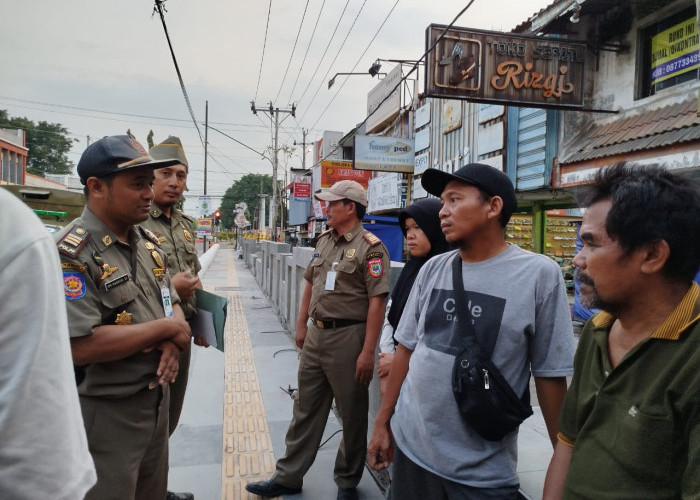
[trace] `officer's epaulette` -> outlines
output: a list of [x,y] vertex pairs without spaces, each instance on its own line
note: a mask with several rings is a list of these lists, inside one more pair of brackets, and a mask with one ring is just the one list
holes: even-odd
[[160,247],[161,243],[157,236],[150,230],[142,226],[138,226],[143,234],[150,240],[158,246]]
[[327,229],[327,230],[319,234],[318,239],[319,239],[330,234],[332,231],[332,229]]
[[363,234],[363,238],[371,245],[369,246],[375,246],[381,243],[381,240],[376,236],[372,233],[368,231],[367,231]]
[[75,259],[89,239],[90,235],[85,229],[74,224],[61,238],[56,241],[59,252],[71,258]]
[[181,213],[182,217],[190,222],[194,222],[196,220],[193,217],[184,213]]

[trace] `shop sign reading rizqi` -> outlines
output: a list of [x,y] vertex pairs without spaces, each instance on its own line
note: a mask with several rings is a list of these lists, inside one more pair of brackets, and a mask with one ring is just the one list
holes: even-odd
[[[427,95],[435,97],[468,99],[475,102],[502,103],[524,106],[577,109],[583,107],[585,45],[568,41],[461,28],[450,28],[428,56],[425,87]],[[445,29],[441,26],[432,25],[427,28],[426,41],[430,47]]]

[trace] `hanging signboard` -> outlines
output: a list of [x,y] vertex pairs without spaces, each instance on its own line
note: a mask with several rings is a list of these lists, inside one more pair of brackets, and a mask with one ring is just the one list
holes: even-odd
[[357,135],[354,139],[354,148],[355,156],[353,165],[355,169],[391,172],[402,172],[413,173],[415,156],[413,144],[413,139],[402,139],[391,137]]
[[[562,109],[577,109],[583,107],[585,44],[565,40],[453,27],[448,30],[428,55],[425,74],[425,87],[427,96],[464,99],[477,102],[504,103],[517,106],[546,107]],[[431,47],[444,31],[446,26],[430,25],[426,31],[426,46]]]

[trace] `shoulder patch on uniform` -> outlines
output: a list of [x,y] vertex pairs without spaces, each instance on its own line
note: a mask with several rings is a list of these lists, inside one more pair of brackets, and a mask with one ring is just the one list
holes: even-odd
[[378,278],[382,276],[384,271],[382,259],[380,258],[375,258],[367,261],[367,266],[369,275],[374,278]]
[[368,231],[363,234],[363,238],[371,245],[369,246],[375,246],[381,243],[381,240],[372,233]]
[[74,225],[70,229],[63,237],[56,241],[59,252],[71,258],[76,258],[90,237],[90,233],[80,226]]
[[142,233],[150,240],[158,246],[160,246],[161,242],[159,238],[150,230],[142,226],[138,226],[140,227]]

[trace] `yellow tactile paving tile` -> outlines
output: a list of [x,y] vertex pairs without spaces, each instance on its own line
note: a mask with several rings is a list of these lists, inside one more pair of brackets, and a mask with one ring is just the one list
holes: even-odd
[[[274,471],[275,462],[265,410],[259,385],[246,321],[241,299],[238,293],[228,292],[229,305],[225,335],[225,362],[222,471],[222,500],[258,499],[258,497],[245,491],[245,483],[269,478]],[[232,253],[229,253],[227,263],[227,285],[238,286],[235,264]]]

